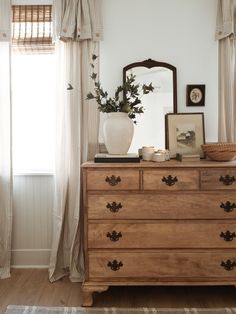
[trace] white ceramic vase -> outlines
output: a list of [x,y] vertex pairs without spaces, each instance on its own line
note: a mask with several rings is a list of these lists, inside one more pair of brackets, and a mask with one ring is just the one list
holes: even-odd
[[109,154],[119,154],[117,155],[127,154],[133,138],[134,128],[133,121],[129,118],[127,113],[121,112],[111,112],[113,113],[108,113],[107,118],[104,122],[103,127],[103,139]]

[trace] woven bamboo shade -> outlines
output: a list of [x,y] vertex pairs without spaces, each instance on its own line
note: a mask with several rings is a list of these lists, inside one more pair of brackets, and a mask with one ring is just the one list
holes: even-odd
[[26,53],[50,53],[54,50],[54,46],[52,42],[52,5],[13,5],[12,8],[12,44],[14,51]]

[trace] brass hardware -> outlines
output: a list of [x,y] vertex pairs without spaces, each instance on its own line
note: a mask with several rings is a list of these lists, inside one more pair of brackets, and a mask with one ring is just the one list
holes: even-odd
[[234,202],[232,203],[229,201],[228,201],[224,204],[225,203],[221,203],[220,208],[223,208],[225,212],[231,212],[236,208],[236,204]]
[[116,260],[111,261],[113,262],[109,261],[107,265],[107,266],[111,268],[111,270],[116,271],[120,269],[121,266],[122,268],[123,264],[121,261],[119,262]]
[[117,233],[117,232],[113,230],[112,233],[108,232],[107,235],[108,239],[109,237],[111,241],[115,242],[119,240],[119,238],[123,237],[122,236],[121,232]]
[[232,241],[236,236],[235,232],[230,233],[232,232],[229,231],[224,232],[226,233],[222,232],[220,233],[220,237],[224,238],[225,241]]
[[235,183],[235,177],[233,176],[227,175],[225,176],[220,176],[219,181],[223,182],[224,185],[232,185],[233,183],[234,181]]
[[236,265],[236,262],[234,261],[232,261],[228,259],[226,262],[222,261],[221,264],[222,268],[223,266],[225,270],[229,271],[233,270]]
[[177,181],[178,183],[178,180],[176,176],[174,177],[173,177],[170,175],[166,176],[168,177],[163,176],[162,181],[163,182],[167,185],[169,186],[173,186]]
[[119,209],[123,208],[122,207],[122,204],[120,203],[113,202],[111,203],[107,203],[106,208],[110,209],[111,212],[115,213],[119,211]]
[[105,180],[107,182],[112,186],[114,186],[118,184],[120,181],[121,183],[121,179],[120,176],[117,177],[113,175],[110,177],[107,176]]

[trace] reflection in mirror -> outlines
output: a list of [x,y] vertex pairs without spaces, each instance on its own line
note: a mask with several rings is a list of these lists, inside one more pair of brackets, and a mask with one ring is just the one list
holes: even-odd
[[126,81],[126,77],[132,74],[136,76],[136,82],[142,84],[151,84],[155,87],[154,92],[144,96],[142,102],[144,109],[144,113],[137,116],[137,122],[134,128],[134,136],[130,147],[129,152],[133,153],[137,153],[139,148],[143,146],[153,146],[158,149],[165,149],[165,113],[177,113],[177,98],[176,75],[176,68],[168,63],[159,62],[149,59],[142,62],[132,63],[123,68],[123,80]]

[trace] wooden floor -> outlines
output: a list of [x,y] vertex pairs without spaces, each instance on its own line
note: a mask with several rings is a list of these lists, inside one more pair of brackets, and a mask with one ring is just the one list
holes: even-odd
[[[232,286],[224,287],[112,287],[106,292],[100,294],[94,293],[94,306],[99,307],[108,307],[112,306],[116,307],[171,307],[175,308],[184,307],[203,307],[207,308],[226,307],[236,307],[236,288]],[[81,306],[80,283],[72,283],[66,278],[54,283],[48,282],[48,274],[46,270],[28,270],[16,269],[12,271],[12,277],[4,280],[0,280],[0,313],[4,313],[6,306],[10,304],[21,305],[61,306]]]

